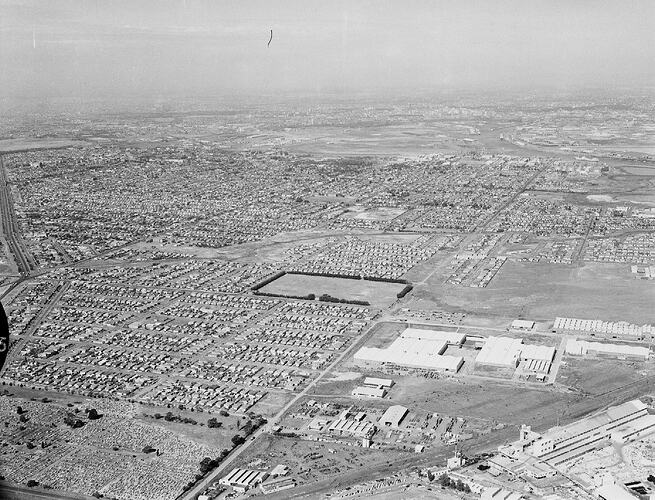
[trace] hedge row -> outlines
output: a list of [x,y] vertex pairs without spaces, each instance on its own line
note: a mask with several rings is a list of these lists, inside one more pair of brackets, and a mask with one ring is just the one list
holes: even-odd
[[257,284],[252,287],[251,290],[255,291],[280,278],[286,274],[286,272],[285,271],[281,271],[277,273]]

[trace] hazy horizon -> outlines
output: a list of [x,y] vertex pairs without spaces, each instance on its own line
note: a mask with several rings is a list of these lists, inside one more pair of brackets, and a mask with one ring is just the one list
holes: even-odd
[[[0,0],[0,81],[5,99],[53,96],[85,98],[121,95],[197,95],[241,93],[265,94],[271,92],[364,92],[377,89],[398,92],[431,89],[469,88],[506,89],[554,88],[558,89],[644,87],[655,83],[655,3],[647,1],[497,1],[379,2],[251,1],[245,2],[173,1],[54,1]],[[271,28],[274,37],[267,47]]]

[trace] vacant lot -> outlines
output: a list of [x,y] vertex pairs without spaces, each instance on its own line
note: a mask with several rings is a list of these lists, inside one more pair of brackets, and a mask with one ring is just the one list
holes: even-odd
[[651,363],[632,361],[597,358],[587,358],[566,356],[558,373],[557,382],[579,390],[586,394],[597,395],[620,389],[627,385],[640,380],[646,375],[652,375],[655,371]]
[[435,276],[428,279],[425,285],[416,284],[411,298],[432,302],[435,308],[447,310],[463,311],[471,315],[511,318],[524,317],[537,320],[552,320],[557,316],[600,319],[607,321],[626,321],[639,324],[652,323],[652,305],[655,301],[655,290],[650,282],[633,279],[628,265],[623,264],[587,263],[581,266],[535,263],[512,262],[508,260],[487,288],[480,289],[453,285],[445,285]]
[[291,274],[287,274],[270,283],[261,289],[262,292],[281,295],[305,296],[312,293],[318,297],[325,294],[341,299],[366,301],[375,306],[387,306],[396,300],[396,295],[404,288],[404,284],[388,283],[363,280]]

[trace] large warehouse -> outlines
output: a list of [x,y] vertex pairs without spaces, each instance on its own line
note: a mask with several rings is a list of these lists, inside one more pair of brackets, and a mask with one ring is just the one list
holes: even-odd
[[635,400],[611,407],[596,415],[583,419],[562,427],[555,427],[549,430],[542,435],[534,432],[528,432],[529,440],[524,439],[518,442],[531,454],[552,465],[556,465],[573,459],[594,449],[600,442],[610,439],[621,442],[633,440],[647,433],[655,431],[655,415],[648,415],[648,406],[639,400]]
[[582,341],[582,340],[569,339],[566,346],[566,353],[572,355],[576,355],[580,356],[589,355],[606,356],[631,359],[648,360],[650,353],[650,349],[646,347],[635,346]]
[[519,338],[501,337],[490,336],[486,340],[476,359],[476,364],[510,368],[516,368],[520,361],[524,361],[523,370],[538,373],[548,373],[555,355],[555,348],[551,346],[539,345],[523,344],[523,340]]
[[355,362],[368,367],[378,367],[382,366],[411,368],[415,369],[457,372],[465,361],[459,356],[443,355],[449,344],[461,345],[466,339],[465,335],[451,332],[446,332],[408,328],[390,345],[386,348],[378,348],[362,347],[354,356]]
[[522,339],[490,336],[486,340],[482,348],[476,358],[476,364],[482,364],[496,366],[516,368],[519,362],[522,345]]
[[556,317],[553,327],[553,331],[560,333],[576,332],[581,334],[600,335],[616,337],[623,337],[627,336],[639,339],[653,338],[655,334],[655,327],[649,324],[641,325],[631,324],[623,321],[615,322],[610,322],[598,320]]

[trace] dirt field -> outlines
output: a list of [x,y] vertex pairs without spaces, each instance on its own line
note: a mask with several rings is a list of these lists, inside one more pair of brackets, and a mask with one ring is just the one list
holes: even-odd
[[283,295],[303,296],[313,293],[318,297],[323,294],[342,299],[366,301],[375,306],[386,306],[396,301],[396,295],[406,286],[401,284],[327,277],[287,274],[260,289],[262,292]]
[[655,370],[652,363],[595,358],[586,358],[566,356],[563,361],[558,374],[557,382],[574,388],[591,395],[596,395],[615,390],[640,379],[646,374],[654,374]]
[[279,464],[285,464],[290,468],[289,475],[298,479],[299,484],[323,479],[327,477],[354,470],[365,465],[373,465],[377,463],[385,463],[399,457],[404,456],[410,452],[390,452],[350,446],[341,443],[304,441],[293,438],[281,438],[266,434],[261,436],[249,450],[247,456],[241,457],[233,463],[235,467],[241,467],[259,469],[271,468]]

